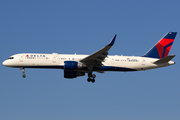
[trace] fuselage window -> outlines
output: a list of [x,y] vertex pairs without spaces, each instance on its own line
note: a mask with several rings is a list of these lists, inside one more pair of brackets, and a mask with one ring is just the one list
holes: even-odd
[[14,57],[10,57],[7,59],[14,59]]

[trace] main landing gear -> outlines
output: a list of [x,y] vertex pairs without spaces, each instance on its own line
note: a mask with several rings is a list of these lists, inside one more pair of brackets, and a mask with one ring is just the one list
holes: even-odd
[[25,72],[25,68],[19,68],[21,69],[23,74],[22,77],[25,78],[26,77]]
[[93,79],[97,76],[94,74],[88,74],[88,78],[87,81],[90,82],[94,83],[95,81],[95,79]]

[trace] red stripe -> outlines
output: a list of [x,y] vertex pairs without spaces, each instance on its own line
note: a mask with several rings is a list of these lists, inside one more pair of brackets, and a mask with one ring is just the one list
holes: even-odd
[[156,48],[157,48],[160,59],[162,58],[163,50],[164,47],[159,43],[156,44]]
[[163,46],[165,46],[169,44],[175,40],[173,39],[168,39],[164,38],[160,40],[159,43]]
[[170,46],[167,48],[166,47],[165,56],[164,57],[168,56],[168,54],[170,50],[172,45]]
[[[157,48],[160,59],[162,58],[163,52],[164,47],[169,44],[173,42],[175,40],[173,39],[162,38],[156,45],[156,49]],[[170,50],[172,45],[170,46],[167,48],[166,47],[165,56],[164,56],[165,58],[168,54]]]

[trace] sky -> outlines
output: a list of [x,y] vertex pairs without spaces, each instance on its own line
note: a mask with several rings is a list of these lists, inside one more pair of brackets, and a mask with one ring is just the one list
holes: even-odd
[[107,72],[103,74],[96,73],[96,83],[87,83],[87,75],[70,80],[63,77],[63,70],[59,69],[26,69],[26,79],[22,78],[21,70],[17,68],[11,68],[0,65],[0,120],[53,120],[85,120],[111,120],[109,119],[118,120],[180,120],[180,84],[179,63],[180,59],[179,52],[180,37],[179,33],[180,29],[180,18],[179,14],[180,8],[180,1],[178,0],[93,0],[38,0],[0,0],[0,61],[1,63],[13,54],[22,53],[50,53],[69,54],[91,54],[102,48],[109,43],[113,36],[117,33],[117,37],[114,45],[109,51],[110,55],[130,55],[140,56],[144,54],[169,31],[178,32],[177,36],[171,49],[170,54],[174,54],[177,56],[173,60],[177,64],[170,66],[151,70],[135,72]]

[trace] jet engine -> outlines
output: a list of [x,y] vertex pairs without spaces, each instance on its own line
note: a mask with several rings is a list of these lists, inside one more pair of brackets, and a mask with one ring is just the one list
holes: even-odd
[[72,61],[64,61],[64,70],[74,70],[79,69],[85,67],[86,67],[86,65],[80,62]]
[[74,71],[70,71],[64,70],[64,78],[71,78],[69,79],[75,78],[79,76],[84,76],[86,74],[84,72]]

